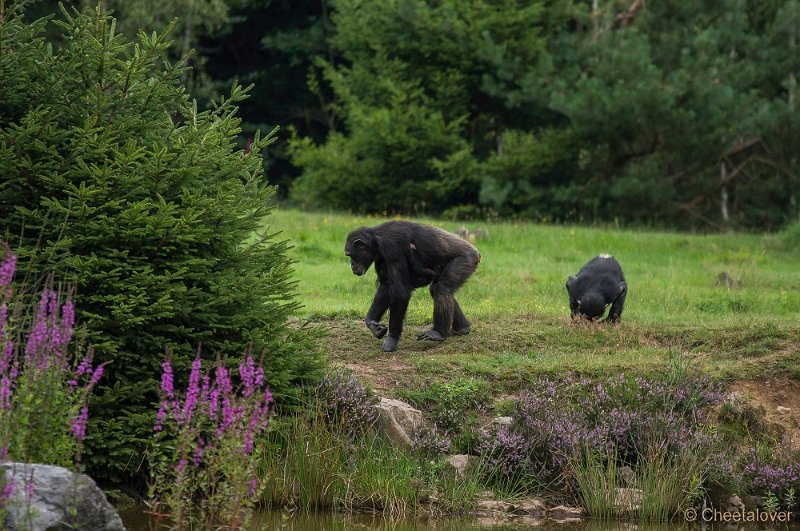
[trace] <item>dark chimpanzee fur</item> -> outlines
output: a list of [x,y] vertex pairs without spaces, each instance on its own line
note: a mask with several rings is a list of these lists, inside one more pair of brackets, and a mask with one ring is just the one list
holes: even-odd
[[[455,292],[462,286],[476,269],[481,257],[477,249],[463,238],[434,227],[405,221],[392,221],[370,228],[359,228],[348,235],[345,247],[345,255],[351,258],[351,269],[358,277],[364,274],[374,261],[377,275],[377,290],[364,322],[376,338],[381,338],[389,332],[382,346],[384,351],[395,351],[400,337],[409,300],[414,289],[427,285],[434,300],[433,325],[431,329],[418,335],[416,339],[442,341],[451,334],[462,335],[470,332],[470,325],[454,297]],[[390,313],[388,327],[379,322],[388,309]]]
[[600,319],[610,303],[611,309],[606,320],[615,323],[619,322],[627,293],[627,285],[621,268],[616,259],[609,255],[603,254],[594,258],[582,267],[576,276],[570,276],[566,284],[569,297],[571,314],[573,318],[578,315],[591,320]]

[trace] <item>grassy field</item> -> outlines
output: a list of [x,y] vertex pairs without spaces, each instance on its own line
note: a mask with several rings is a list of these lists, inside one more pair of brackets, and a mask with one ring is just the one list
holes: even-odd
[[[379,224],[383,218],[330,213],[308,213],[278,207],[264,226],[292,241],[298,297],[303,307],[298,317],[327,327],[331,333],[321,341],[333,363],[350,367],[380,390],[423,387],[431,382],[473,379],[486,383],[496,395],[511,392],[538,375],[574,371],[590,374],[662,371],[672,362],[719,378],[743,380],[777,377],[800,378],[800,252],[786,245],[779,236],[734,234],[702,235],[519,223],[458,223],[424,220],[453,231],[462,226],[484,233],[475,242],[483,257],[477,272],[458,293],[458,300],[474,327],[469,336],[451,338],[444,343],[418,342],[414,336],[431,322],[432,302],[426,289],[417,290],[409,308],[404,336],[396,353],[385,354],[361,321],[374,293],[374,272],[355,278],[343,253],[346,234],[358,226]],[[614,254],[624,269],[629,289],[621,326],[571,324],[564,282],[588,260],[603,252]],[[734,282],[722,285],[717,278],[724,271]]]

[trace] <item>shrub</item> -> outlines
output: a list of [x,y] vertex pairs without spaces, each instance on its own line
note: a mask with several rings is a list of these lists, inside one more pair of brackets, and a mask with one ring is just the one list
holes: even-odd
[[[0,23],[0,218],[7,233],[19,238],[19,268],[33,280],[50,271],[76,288],[77,317],[85,324],[98,361],[109,362],[109,378],[92,403],[92,429],[88,440],[92,475],[121,480],[134,475],[153,421],[150,405],[157,401],[159,367],[165,348],[172,352],[177,378],[186,374],[194,351],[202,341],[204,351],[236,357],[251,343],[256,351],[267,351],[267,370],[274,394],[290,406],[300,384],[316,379],[319,356],[308,347],[309,332],[285,327],[286,317],[296,309],[285,243],[268,234],[256,236],[275,190],[265,185],[260,152],[272,139],[256,136],[246,151],[237,148],[237,105],[248,91],[234,84],[230,96],[206,111],[197,110],[181,83],[182,66],[167,61],[168,33],[141,35],[134,44],[115,32],[114,20],[100,11],[62,11],[63,22],[27,21],[13,5]],[[51,29],[57,32],[58,46],[46,43],[43,34]]]
[[499,472],[500,476],[510,477],[533,476],[543,483],[562,483],[568,478],[572,464],[583,461],[586,452],[612,452],[621,464],[637,467],[653,448],[659,448],[659,455],[668,460],[690,453],[706,454],[713,446],[717,438],[704,429],[704,409],[721,401],[723,396],[718,387],[703,379],[655,380],[620,376],[596,382],[586,379],[541,382],[520,395],[511,427],[483,433],[478,449]]
[[359,383],[354,374],[338,371],[326,375],[319,386],[317,399],[325,420],[352,439],[364,434],[373,424],[378,416],[375,407],[375,398],[367,388]]

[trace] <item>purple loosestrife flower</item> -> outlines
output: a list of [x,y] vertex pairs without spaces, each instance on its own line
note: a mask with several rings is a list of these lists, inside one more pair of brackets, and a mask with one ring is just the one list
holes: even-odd
[[93,388],[103,376],[105,364],[102,364],[95,368],[94,372],[92,373],[92,377],[89,383],[88,388]]
[[200,377],[201,361],[198,356],[193,362],[187,391],[184,403],[184,405],[182,421],[188,424],[191,419],[199,398],[200,392]]
[[180,474],[181,472],[182,474],[185,469],[188,462],[185,458],[181,458],[176,466],[176,471]]
[[82,376],[85,374],[91,375],[92,371],[92,359],[88,356],[83,358],[83,359],[76,369],[75,373],[77,377],[78,376]]
[[258,483],[256,478],[251,478],[248,482],[248,492],[247,496],[252,498],[255,494],[257,490]]
[[193,457],[193,465],[195,468],[199,467],[202,461],[203,454],[203,450],[202,439],[201,439],[198,445],[195,447]]
[[244,361],[239,367],[239,372],[243,387],[243,396],[248,397],[253,394],[255,383],[255,368],[252,356],[248,355]]
[[0,408],[5,411],[10,410],[11,404],[12,384],[8,377],[3,376],[0,380]]
[[86,428],[88,420],[88,407],[83,406],[81,409],[79,414],[77,418],[70,420],[71,426],[70,432],[74,436],[76,440],[81,441],[85,440],[86,432]]
[[13,277],[15,272],[17,257],[7,249],[6,251],[7,257],[0,266],[0,287],[10,286]]
[[6,339],[5,345],[0,360],[0,374],[5,374],[9,371],[9,367],[12,366],[12,360],[14,344],[11,339]]
[[6,501],[10,500],[14,492],[14,483],[8,480],[3,490],[2,497],[0,501]]
[[163,427],[163,423],[165,419],[167,411],[167,402],[162,400],[158,411],[156,417],[156,422],[153,428],[154,432],[158,432],[162,431]]
[[33,478],[30,478],[26,483],[25,487],[26,493],[26,499],[30,499],[34,496],[35,492],[35,485],[33,481]]
[[161,389],[165,394],[170,399],[174,397],[174,381],[172,368],[169,360],[165,360],[162,364],[162,368]]

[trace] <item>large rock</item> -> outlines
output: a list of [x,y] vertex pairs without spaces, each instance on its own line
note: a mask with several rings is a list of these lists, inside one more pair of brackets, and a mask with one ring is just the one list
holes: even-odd
[[722,508],[723,512],[745,512],[745,505],[739,496],[733,493],[723,504]]
[[552,519],[562,521],[572,521],[581,519],[583,512],[582,508],[559,505],[548,510],[548,516]]
[[615,509],[619,512],[635,512],[640,510],[644,494],[642,490],[637,488],[616,488]]
[[508,502],[496,500],[482,500],[477,502],[475,509],[479,514],[509,514],[515,512],[516,506]]
[[545,516],[547,513],[547,508],[544,502],[537,498],[527,498],[517,502],[517,508],[519,512],[532,516]]
[[458,478],[464,477],[469,466],[470,462],[470,456],[466,454],[458,454],[452,456],[448,458],[447,462],[453,471],[455,477]]
[[22,529],[35,531],[46,530],[78,530],[107,531],[126,530],[119,516],[92,479],[83,474],[79,474],[57,466],[19,463],[4,463],[0,469],[7,480],[13,483],[14,489],[8,505],[8,513],[5,524],[5,529],[12,530]]
[[394,444],[409,448],[413,445],[411,435],[425,424],[421,412],[403,401],[381,397],[379,404],[375,406],[378,413],[377,425]]

